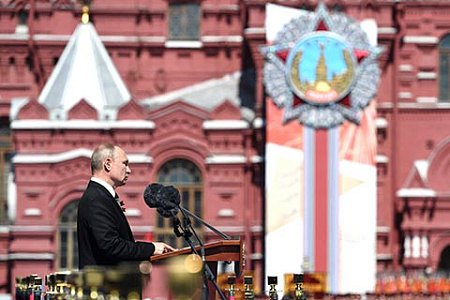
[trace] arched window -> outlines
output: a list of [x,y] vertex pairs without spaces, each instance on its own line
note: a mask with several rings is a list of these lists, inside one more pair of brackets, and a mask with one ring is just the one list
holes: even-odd
[[[157,182],[167,186],[168,185],[173,185],[180,191],[181,199],[181,205],[202,219],[202,197],[203,193],[202,188],[202,178],[199,170],[192,162],[181,159],[176,159],[168,162],[161,167],[157,176]],[[179,248],[188,246],[183,237],[177,238],[174,232],[172,223],[170,218],[165,218],[157,214],[157,220],[155,228],[155,241],[164,241],[173,246]],[[193,228],[201,240],[203,237],[203,228],[199,222],[191,219]],[[192,241],[197,244],[195,237],[192,237]],[[179,217],[182,221],[182,216],[180,212]]]
[[446,35],[441,41],[439,47],[439,102],[450,102],[450,79],[449,75],[450,65],[450,35]]
[[8,191],[9,182],[11,178],[14,166],[11,164],[12,146],[12,139],[9,118],[0,118],[0,224],[7,224],[7,214]]
[[450,271],[450,246],[446,246],[448,247],[445,247],[440,256],[438,267],[438,270],[443,271]]
[[78,269],[78,253],[77,230],[77,213],[79,200],[75,200],[70,203],[64,207],[61,213],[58,226],[58,236],[59,254],[59,258],[58,265],[59,269]]

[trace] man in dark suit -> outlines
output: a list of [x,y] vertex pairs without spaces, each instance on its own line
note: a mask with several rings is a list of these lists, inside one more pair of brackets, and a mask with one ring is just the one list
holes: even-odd
[[95,149],[91,157],[91,165],[92,177],[79,203],[78,212],[77,226],[79,253],[79,270],[86,266],[99,265],[115,265],[123,261],[134,261],[149,260],[151,255],[174,251],[171,246],[161,242],[148,243],[135,241],[127,219],[123,212],[115,190],[126,183],[131,171],[126,153],[119,147],[106,142]]

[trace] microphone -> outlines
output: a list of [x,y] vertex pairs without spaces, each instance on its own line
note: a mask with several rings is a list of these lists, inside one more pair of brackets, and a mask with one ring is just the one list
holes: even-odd
[[162,184],[157,183],[153,183],[148,185],[144,191],[143,195],[145,203],[150,207],[153,208],[160,206],[160,205],[156,197],[158,192],[164,187]]
[[171,186],[167,186],[160,188],[156,195],[157,210],[160,215],[167,218],[175,216],[178,214],[180,201],[180,193],[175,187]]
[[161,184],[157,183],[152,183],[145,188],[144,195],[144,200],[147,205],[152,208],[157,208],[157,212],[162,216],[166,218],[175,217],[180,209],[184,215],[186,214],[188,215],[218,234],[218,235],[227,240],[231,240],[232,238],[218,230],[191,212],[180,205],[180,193],[175,187],[171,186],[166,187]]

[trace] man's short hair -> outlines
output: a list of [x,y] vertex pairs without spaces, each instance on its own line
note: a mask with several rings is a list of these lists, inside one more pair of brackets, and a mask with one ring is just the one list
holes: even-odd
[[106,158],[111,157],[114,161],[115,155],[115,147],[113,144],[109,143],[104,143],[99,146],[99,147],[95,149],[91,157],[91,170],[92,174],[102,170],[103,168],[103,163]]

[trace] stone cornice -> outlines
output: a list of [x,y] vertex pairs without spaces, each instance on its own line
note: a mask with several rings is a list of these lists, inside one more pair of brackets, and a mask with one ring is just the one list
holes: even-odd
[[8,255],[1,257],[0,260],[50,260],[54,260],[54,256],[56,256],[52,253],[12,253]]
[[434,45],[438,44],[439,40],[439,38],[438,37],[430,36],[405,36],[403,39],[404,43],[415,44],[430,44]]
[[206,158],[206,163],[209,164],[243,164],[247,162],[247,159],[242,155],[213,155],[211,156]]
[[155,125],[153,121],[137,120],[121,120],[112,122],[112,121],[84,120],[66,120],[62,121],[38,120],[16,120],[11,123],[11,129],[16,130],[49,130],[53,129],[86,130],[100,130],[123,129],[139,129],[150,130],[155,128]]
[[241,120],[208,120],[203,122],[203,129],[208,130],[239,130],[248,129],[249,127],[249,123],[245,121]]
[[[34,164],[53,163],[57,163],[72,160],[81,157],[88,158],[90,159],[92,152],[92,150],[82,148],[78,149],[72,150],[65,152],[53,154],[17,154],[13,157],[12,162],[16,164]],[[128,154],[128,157],[131,163],[152,163],[154,159],[150,156],[142,154]]]
[[[158,46],[164,46],[168,48],[201,48],[212,43],[219,43],[232,45],[236,44],[240,45],[243,41],[243,37],[239,35],[213,35],[203,36],[197,41],[176,41],[170,40],[165,36],[135,36],[113,35],[102,35],[98,38],[106,45],[119,45],[124,44],[134,46],[140,46],[144,45],[151,46],[153,45]],[[39,34],[34,34],[33,39],[38,45],[45,44],[66,45],[72,35]],[[26,44],[30,38],[28,34],[19,34],[13,33],[11,34],[0,34],[0,41],[3,43],[9,43],[13,44],[15,43]]]
[[249,162],[252,164],[259,164],[263,162],[264,162],[264,158],[262,156],[254,155],[247,159],[245,156],[241,155],[212,155],[206,158],[206,163],[209,164],[243,164]]
[[399,190],[396,192],[397,197],[404,198],[422,198],[427,197],[425,198],[432,197],[436,197],[437,193],[433,190],[432,189],[416,188],[403,188]]

